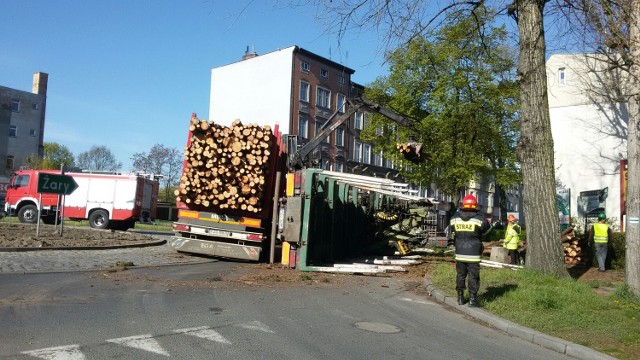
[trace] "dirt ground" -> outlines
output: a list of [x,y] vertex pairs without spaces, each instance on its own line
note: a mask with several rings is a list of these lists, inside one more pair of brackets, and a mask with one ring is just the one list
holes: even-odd
[[[158,241],[147,235],[120,231],[98,230],[85,227],[78,227],[65,223],[62,237],[58,234],[59,228],[52,225],[40,224],[39,236],[36,236],[36,225],[14,223],[0,223],[0,248],[41,248],[64,247],[95,247],[129,245],[148,243]],[[250,274],[247,278],[240,280],[249,283],[266,283],[271,285],[312,282],[328,284],[338,282],[344,276],[310,273],[301,273],[284,269],[277,265],[261,264],[243,264]],[[594,281],[615,286],[624,282],[624,272],[620,270],[609,270],[605,272],[598,272],[596,267],[574,267],[569,269],[570,275],[580,281]],[[418,265],[406,266],[407,272],[387,274],[382,276],[391,276],[405,280],[411,283],[421,283],[424,275],[429,273],[439,264],[426,257],[424,262]],[[599,287],[603,291],[607,291],[606,287]],[[331,277],[331,281],[327,281],[327,277]]]
[[130,245],[138,244],[157,241],[158,240],[146,235],[119,231],[93,229],[85,227],[80,227],[70,226],[66,222],[62,230],[63,236],[59,235],[60,225],[57,228],[52,225],[40,224],[39,232],[37,237],[37,229],[36,225],[13,223],[0,223],[0,248],[40,248],[63,247],[90,247]]

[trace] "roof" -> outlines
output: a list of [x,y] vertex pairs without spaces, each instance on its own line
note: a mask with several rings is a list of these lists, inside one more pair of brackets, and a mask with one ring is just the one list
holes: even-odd
[[352,75],[356,71],[342,64],[338,63],[307,50],[296,45],[295,45],[284,48],[280,48],[263,54],[257,54],[257,56],[246,59],[240,59],[231,63],[217,67],[222,67],[233,64],[245,61],[251,61],[251,59],[257,58],[284,50],[291,49],[294,53],[298,53],[305,56],[327,64],[335,68],[340,69]]

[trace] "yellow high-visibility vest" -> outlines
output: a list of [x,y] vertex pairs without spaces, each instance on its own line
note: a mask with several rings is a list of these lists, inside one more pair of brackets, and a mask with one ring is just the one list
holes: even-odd
[[607,243],[608,241],[608,233],[609,225],[605,223],[596,223],[593,225],[594,231],[594,242],[599,243]]
[[507,227],[505,235],[505,242],[504,247],[510,250],[515,250],[518,248],[519,240],[519,234],[515,227],[518,225],[516,224],[509,224]]

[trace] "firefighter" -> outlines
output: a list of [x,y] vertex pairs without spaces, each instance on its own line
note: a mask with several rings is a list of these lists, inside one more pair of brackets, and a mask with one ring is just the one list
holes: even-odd
[[477,199],[472,195],[468,195],[463,198],[460,211],[451,218],[450,225],[452,236],[449,244],[455,246],[456,273],[456,288],[458,297],[457,301],[459,305],[465,304],[464,293],[468,281],[469,299],[469,307],[480,307],[481,305],[477,297],[480,283],[480,267],[481,255],[484,248],[481,239],[491,228],[490,224],[484,217],[478,214],[477,205]]
[[608,244],[612,239],[612,231],[608,224],[606,224],[606,215],[603,213],[598,213],[598,221],[590,228],[589,233],[589,239],[594,242],[595,248],[595,253],[598,263],[599,267],[598,271],[603,272],[605,271],[605,265],[607,254],[608,248]]
[[518,250],[520,239],[521,228],[517,221],[516,217],[511,213],[507,218],[508,222],[507,229],[506,227],[504,246],[508,251],[509,255],[511,258],[511,265],[519,265],[519,254]]

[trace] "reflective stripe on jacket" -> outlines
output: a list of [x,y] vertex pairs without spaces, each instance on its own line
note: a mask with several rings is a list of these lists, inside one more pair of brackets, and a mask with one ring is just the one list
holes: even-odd
[[505,242],[504,247],[510,250],[515,250],[518,248],[519,240],[519,236],[520,226],[516,224],[509,224],[507,227],[505,235]]
[[605,223],[596,223],[593,225],[594,233],[594,242],[599,243],[607,243],[608,241],[608,233],[609,225]]
[[453,216],[450,222],[450,227],[454,237],[455,243],[455,260],[462,262],[480,262],[482,253],[484,249],[481,238],[491,227],[484,217],[480,215],[475,211],[470,211],[462,210],[460,213]]

